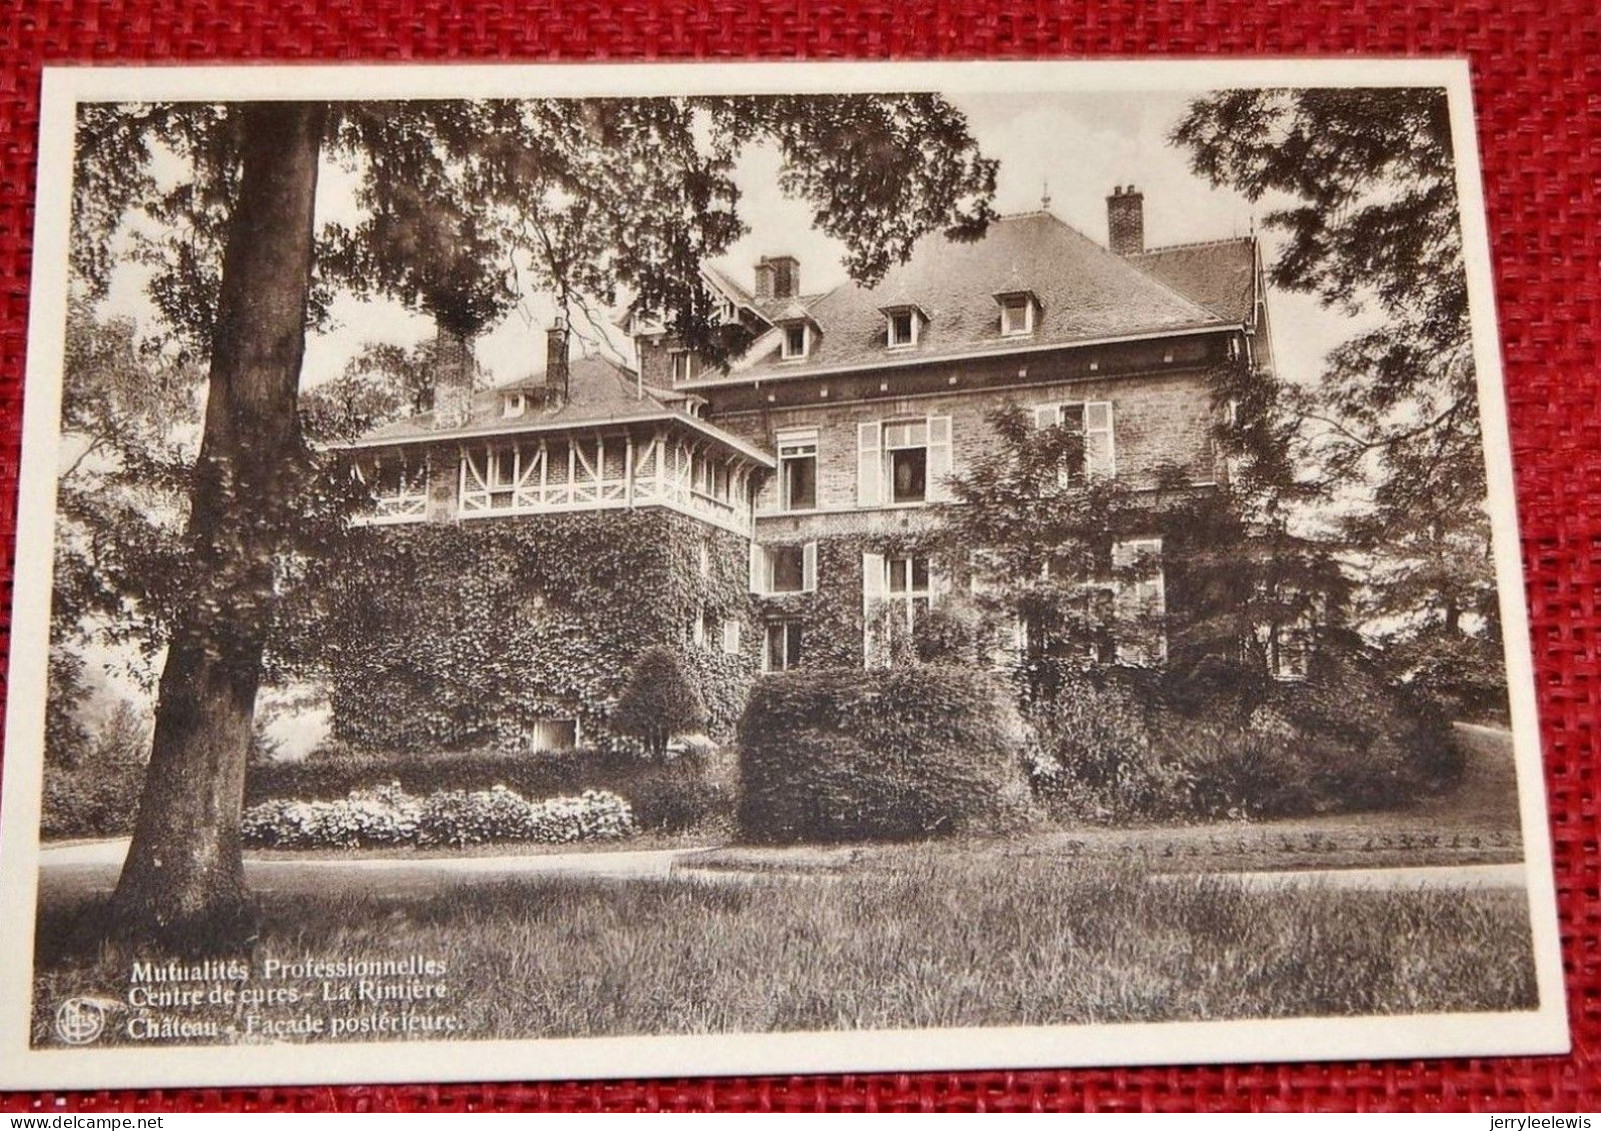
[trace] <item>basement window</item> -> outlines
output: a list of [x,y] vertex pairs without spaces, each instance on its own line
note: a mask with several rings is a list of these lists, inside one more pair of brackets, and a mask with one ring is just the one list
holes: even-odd
[[531,735],[531,749],[536,752],[571,750],[578,745],[578,730],[576,720],[571,718],[562,719],[552,718],[538,720],[533,725]]
[[766,624],[763,654],[763,672],[770,672],[791,670],[799,666],[801,659],[801,624],[793,621],[776,621]]

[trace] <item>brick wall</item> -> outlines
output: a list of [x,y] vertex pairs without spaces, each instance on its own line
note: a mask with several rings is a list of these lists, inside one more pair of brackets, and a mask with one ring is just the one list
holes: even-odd
[[[714,423],[771,452],[778,432],[793,428],[818,429],[818,509],[832,511],[857,508],[857,423],[911,416],[948,415],[952,418],[953,469],[960,474],[994,437],[985,415],[1010,399],[1025,407],[1080,399],[1112,402],[1117,474],[1119,480],[1139,489],[1155,486],[1159,471],[1168,464],[1183,468],[1192,482],[1210,482],[1216,479],[1211,440],[1215,417],[1206,373],[1193,370],[1137,377],[1089,378],[1044,386],[925,395],[836,404],[810,404],[713,416]],[[758,512],[776,509],[776,477],[770,477],[758,497]]]
[[672,387],[672,351],[668,339],[664,336],[636,338],[638,363],[644,384],[664,389]]

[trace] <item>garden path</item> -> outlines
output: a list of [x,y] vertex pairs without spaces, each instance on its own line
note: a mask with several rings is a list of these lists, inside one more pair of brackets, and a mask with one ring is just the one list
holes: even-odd
[[[323,856],[311,859],[246,857],[248,883],[258,892],[355,892],[379,888],[392,893],[433,892],[452,884],[470,884],[537,875],[610,879],[648,879],[669,877],[677,860],[696,849],[660,849],[637,851],[578,852],[496,856],[428,857],[419,859]],[[46,846],[41,853],[41,886],[50,894],[79,894],[112,889],[129,845],[127,838]]]

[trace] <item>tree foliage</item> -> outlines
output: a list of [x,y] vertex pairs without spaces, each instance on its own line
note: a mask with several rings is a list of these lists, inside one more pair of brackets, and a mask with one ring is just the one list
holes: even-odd
[[63,365],[62,436],[70,457],[59,476],[52,615],[54,648],[73,648],[91,636],[133,645],[149,656],[161,647],[174,610],[185,601],[185,557],[181,542],[182,521],[198,435],[201,373],[140,338],[131,319],[100,319],[81,298],[69,304]]
[[[333,286],[389,295],[432,315],[442,331],[464,342],[496,320],[516,297],[511,274],[525,267],[561,301],[580,293],[608,302],[621,287],[672,315],[680,337],[695,343],[713,338],[715,312],[696,282],[700,265],[744,233],[732,171],[743,149],[774,144],[785,161],[780,186],[810,203],[819,228],[846,241],[851,274],[870,282],[932,228],[975,235],[990,218],[996,165],[980,155],[961,115],[933,95],[847,97],[357,103],[96,105],[81,112],[76,147],[73,267],[90,296],[104,295],[124,241],[134,239],[153,267],[149,292],[174,342],[210,363],[208,399],[183,540],[196,595],[170,634],[146,797],[116,898],[127,926],[160,934],[233,932],[245,926],[238,818],[255,698],[282,586],[282,561],[307,549],[308,510],[322,512],[323,478],[305,452],[297,395],[306,329],[318,321]],[[316,216],[318,177],[329,158],[343,163],[355,215]]]
[[[349,361],[341,375],[300,394],[301,428],[310,442],[327,445],[353,439],[372,429],[401,418],[426,412],[432,408],[438,349],[437,339],[425,339],[408,347],[386,342],[369,342]],[[484,387],[488,378],[482,370],[476,370],[472,381],[476,387]]]
[[1225,91],[1194,101],[1172,136],[1187,149],[1197,174],[1273,205],[1263,221],[1284,240],[1269,275],[1278,287],[1313,294],[1330,307],[1361,317],[1366,327],[1329,353],[1316,385],[1301,397],[1302,438],[1327,496],[1341,512],[1337,530],[1369,564],[1364,610],[1373,635],[1390,643],[1399,670],[1409,675],[1478,653],[1460,674],[1499,680],[1499,631],[1485,507],[1486,490],[1449,107],[1443,89],[1339,89]]

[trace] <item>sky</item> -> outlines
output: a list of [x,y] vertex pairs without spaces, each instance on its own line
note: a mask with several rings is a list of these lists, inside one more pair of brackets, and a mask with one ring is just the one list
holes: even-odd
[[[1037,210],[1048,192],[1051,212],[1097,241],[1107,241],[1105,198],[1114,186],[1134,184],[1143,192],[1147,246],[1225,238],[1249,232],[1266,207],[1212,186],[1188,171],[1185,153],[1166,141],[1191,96],[1177,93],[1061,94],[954,95],[950,100],[964,112],[983,153],[999,160],[996,206],[1001,213]],[[778,192],[779,157],[770,146],[748,150],[737,168],[741,214],[750,230],[719,263],[732,277],[751,286],[754,263],[763,255],[790,253],[800,259],[802,284],[807,293],[825,290],[845,279],[839,244],[811,228],[807,207]],[[309,388],[338,375],[367,342],[414,343],[432,335],[432,322],[396,303],[340,296],[333,306],[333,327],[308,339],[302,384]],[[1358,324],[1307,296],[1274,291],[1268,300],[1281,378],[1299,383],[1315,379],[1327,350],[1355,333]],[[518,379],[543,367],[544,329],[556,312],[541,295],[528,294],[505,321],[477,341],[478,359],[495,381]],[[329,162],[321,174],[318,219],[351,219],[351,176]],[[151,309],[143,294],[145,271],[131,265],[117,274],[109,304],[111,310],[147,320]],[[618,336],[600,351],[630,362],[629,345]],[[1278,250],[1275,234],[1260,230],[1269,264]],[[591,332],[588,350],[601,345]]]

